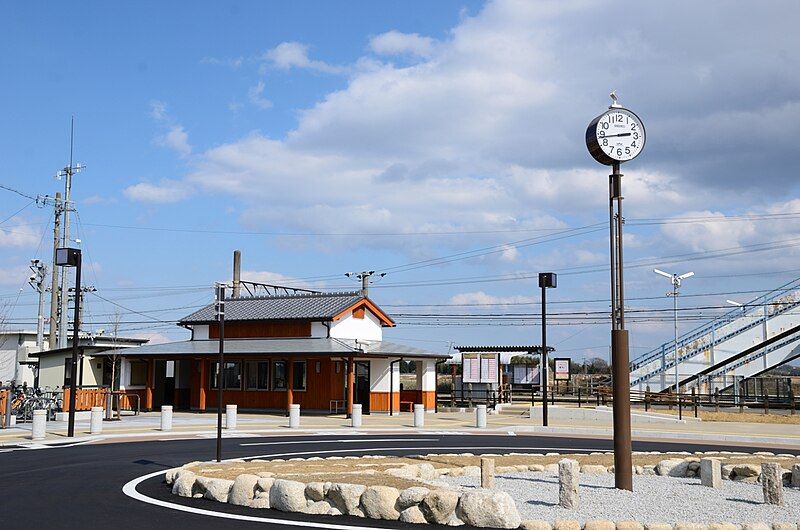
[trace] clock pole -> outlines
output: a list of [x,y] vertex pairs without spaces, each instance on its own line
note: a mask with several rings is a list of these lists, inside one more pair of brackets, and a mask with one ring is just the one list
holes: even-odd
[[615,161],[609,180],[610,259],[611,277],[612,326],[611,335],[612,361],[612,379],[615,488],[632,491],[632,443],[631,439],[629,349],[628,332],[625,328],[623,245],[623,230],[622,199],[620,163]]

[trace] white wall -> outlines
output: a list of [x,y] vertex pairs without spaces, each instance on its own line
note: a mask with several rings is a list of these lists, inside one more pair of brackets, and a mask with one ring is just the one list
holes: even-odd
[[423,370],[422,373],[422,391],[434,391],[436,388],[436,383],[435,360],[431,359],[432,360],[425,360],[421,361]]
[[354,318],[352,314],[333,322],[331,326],[330,336],[334,338],[347,339],[355,339],[369,341],[382,341],[382,329],[380,321],[376,316],[367,309],[363,319]]
[[328,327],[324,324],[320,322],[311,322],[311,336],[317,338],[326,338],[328,335]]
[[390,392],[390,382],[393,383],[393,392],[399,392],[400,386],[400,376],[399,363],[395,363],[393,367],[393,381],[391,381],[392,377],[390,373],[390,364],[393,359],[369,359],[370,363],[370,385],[371,391],[378,392]]
[[209,325],[196,325],[192,327],[193,333],[193,340],[205,340],[209,338]]

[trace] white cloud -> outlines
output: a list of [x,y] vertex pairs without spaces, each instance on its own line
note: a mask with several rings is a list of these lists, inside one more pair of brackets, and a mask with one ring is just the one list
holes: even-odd
[[256,86],[249,88],[248,93],[248,98],[258,109],[265,110],[270,108],[273,106],[272,102],[263,96],[265,85],[263,81],[259,81]]
[[212,57],[205,57],[200,60],[201,64],[206,64],[218,66],[225,66],[231,68],[235,70],[239,68],[244,62],[244,58],[242,57],[223,59]]
[[192,148],[188,140],[188,135],[182,125],[175,125],[170,127],[168,131],[163,135],[157,137],[156,142],[160,145],[166,147],[175,151],[182,156],[187,156],[192,153]]
[[12,223],[4,226],[0,226],[0,247],[20,247],[18,248],[35,247],[41,239],[42,234],[35,231],[32,225],[21,222],[17,223]]
[[178,202],[188,197],[192,194],[192,190],[186,182],[164,179],[158,184],[152,184],[147,182],[143,182],[127,187],[123,192],[128,199],[138,202],[159,203],[171,203]]
[[343,69],[337,66],[331,65],[322,61],[310,59],[308,55],[308,45],[298,42],[282,42],[277,46],[269,50],[264,54],[263,58],[277,68],[287,70],[294,68],[306,69],[318,71],[326,73],[340,73]]
[[538,301],[532,297],[520,296],[499,296],[488,294],[483,291],[478,291],[474,292],[460,293],[450,297],[449,304],[466,305],[497,305],[520,304],[526,304]]
[[427,37],[423,37],[416,33],[403,33],[393,30],[388,32],[375,36],[370,39],[369,46],[372,51],[380,55],[397,55],[408,54],[421,57],[428,57],[432,54],[435,43],[434,39]]
[[165,102],[158,100],[154,100],[150,102],[150,114],[153,119],[157,121],[163,121],[168,119],[167,106]]
[[[25,265],[14,265],[16,266],[0,267],[0,285],[19,287],[24,285],[31,273],[30,269]],[[0,313],[2,309],[2,304],[0,304]],[[2,314],[0,314],[0,320],[2,320]]]

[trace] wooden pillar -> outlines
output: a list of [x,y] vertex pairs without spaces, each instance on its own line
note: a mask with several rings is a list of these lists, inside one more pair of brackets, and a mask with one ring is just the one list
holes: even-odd
[[294,368],[294,364],[293,360],[289,359],[285,362],[287,362],[287,407],[287,413],[293,403],[293,388]]
[[355,368],[355,361],[353,357],[348,358],[347,375],[347,402],[346,411],[349,417],[352,413],[352,408],[354,401]]
[[148,359],[147,362],[146,388],[145,391],[145,402],[144,406],[145,410],[150,411],[153,409],[153,394],[155,365],[155,361],[152,359]]
[[200,372],[199,379],[199,393],[198,408],[200,412],[205,412],[206,408],[206,396],[208,389],[209,383],[208,364],[207,360],[202,359],[198,361],[199,363]]

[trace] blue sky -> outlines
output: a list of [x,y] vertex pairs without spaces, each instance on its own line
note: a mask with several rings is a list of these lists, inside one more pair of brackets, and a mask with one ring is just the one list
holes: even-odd
[[[246,2],[222,6],[211,2],[5,6],[7,29],[0,37],[0,65],[7,74],[0,91],[6,125],[0,132],[4,170],[0,183],[30,195],[53,194],[64,185],[51,176],[67,162],[69,117],[76,118],[75,159],[88,166],[74,181],[78,235],[90,263],[86,275],[99,291],[88,300],[88,327],[108,329],[114,312],[121,311],[124,332],[166,340],[186,336],[170,322],[211,299],[211,283],[229,277],[232,250],[242,249],[245,278],[323,289],[357,287],[343,273],[371,269],[388,274],[373,286],[372,297],[391,313],[515,313],[539,311],[535,272],[551,269],[562,274],[553,311],[582,313],[549,334],[559,350],[577,358],[607,355],[607,326],[584,319],[607,306],[606,169],[589,159],[582,141],[587,122],[606,108],[610,89],[643,118],[650,134],[644,155],[625,166],[628,290],[633,309],[668,309],[667,282],[651,273],[653,262],[675,272],[696,271],[683,291],[697,318],[718,313],[728,297],[743,300],[798,277],[796,242],[800,212],[795,145],[800,121],[797,4],[776,1],[756,12],[719,2],[660,5],[629,2],[441,2]],[[50,256],[49,211],[30,205],[0,224],[0,297],[8,327],[34,327],[36,298],[26,284],[28,259]],[[449,340],[458,343],[539,343],[537,326],[413,325],[400,316],[401,325],[386,336],[442,351]],[[634,353],[654,347],[671,335],[670,321],[631,322]],[[31,201],[0,189],[0,220],[12,215]]]

